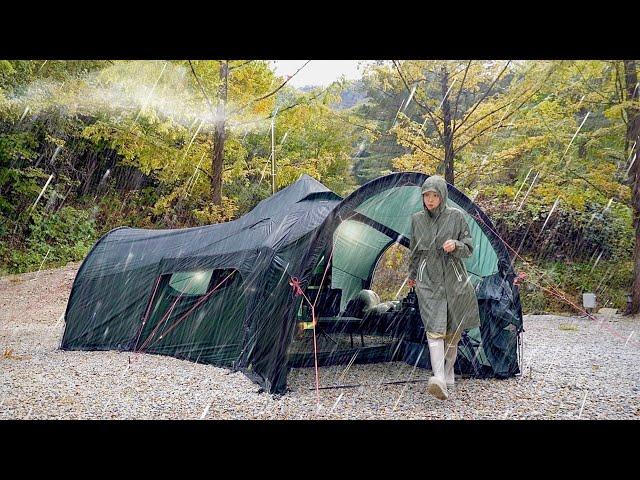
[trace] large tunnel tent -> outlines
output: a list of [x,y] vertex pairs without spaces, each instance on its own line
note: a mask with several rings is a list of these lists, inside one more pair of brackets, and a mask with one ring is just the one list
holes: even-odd
[[[396,321],[392,335],[385,322],[393,322],[406,311],[382,313],[374,329],[353,307],[362,290],[370,288],[373,272],[382,253],[395,242],[409,247],[410,215],[421,208],[420,186],[428,175],[403,171],[372,180],[343,199],[307,174],[262,202],[241,218],[227,223],[177,230],[148,230],[123,227],[109,232],[96,243],[77,272],[65,315],[66,323],[61,348],[71,350],[118,350],[160,354],[241,370],[271,393],[284,393],[288,369],[314,361],[309,342],[310,309],[303,295],[296,295],[296,281],[306,296],[316,303],[317,314],[335,320],[335,325],[348,325],[354,329],[344,333],[319,322],[317,329],[318,339],[330,348],[315,352],[321,364],[402,360],[427,368],[424,341],[407,338]],[[476,288],[481,314],[481,328],[464,335],[456,371],[477,376],[509,376],[518,373],[517,348],[522,325],[522,315],[510,257],[500,239],[493,233],[490,220],[463,194],[449,185],[450,205],[464,211],[474,239],[474,254],[466,262]],[[361,345],[354,345],[352,335],[361,333]]]

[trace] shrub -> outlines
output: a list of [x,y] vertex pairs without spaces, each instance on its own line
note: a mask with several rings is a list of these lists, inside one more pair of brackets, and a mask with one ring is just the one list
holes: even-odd
[[[626,296],[629,291],[633,278],[633,259],[617,261],[607,261],[575,263],[556,261],[546,261],[536,265],[536,275],[531,278],[532,282],[526,282],[520,289],[520,295],[524,314],[553,313],[569,313],[573,315],[578,313],[574,307],[551,293],[540,288],[532,283],[545,287],[558,293],[563,292],[569,301],[582,308],[582,294],[589,292],[596,293],[597,308],[606,307],[616,308],[620,311],[626,310]],[[532,277],[532,271],[528,275]]]
[[0,251],[1,268],[9,273],[21,273],[27,271],[63,265],[71,261],[81,260],[87,253],[96,240],[95,221],[90,218],[90,213],[70,206],[65,206],[55,213],[47,215],[41,210],[31,210],[28,215],[28,230],[26,241],[21,244],[11,243],[5,234]]
[[501,237],[513,248],[517,250],[521,247],[520,253],[532,255],[539,261],[549,257],[568,260],[589,260],[598,256],[603,260],[624,260],[632,255],[635,238],[632,225],[630,208],[623,206],[617,206],[610,208],[595,204],[588,204],[583,212],[566,207],[560,202],[547,222],[551,207],[531,204],[519,210],[510,203],[493,203],[480,205],[490,217]]

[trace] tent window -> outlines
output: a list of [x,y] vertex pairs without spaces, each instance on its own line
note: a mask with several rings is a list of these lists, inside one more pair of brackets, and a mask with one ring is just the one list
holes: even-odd
[[[169,286],[174,290],[174,294],[180,294],[183,296],[198,296],[206,294],[209,290],[213,288],[225,279],[232,271],[232,269],[211,269],[185,272],[177,272],[171,275],[169,282]],[[224,288],[231,283],[230,278],[217,288],[219,289]]]
[[202,295],[206,293],[211,277],[213,270],[201,270],[203,271],[181,272],[174,273],[169,280],[170,287],[182,295],[192,296],[190,295]]

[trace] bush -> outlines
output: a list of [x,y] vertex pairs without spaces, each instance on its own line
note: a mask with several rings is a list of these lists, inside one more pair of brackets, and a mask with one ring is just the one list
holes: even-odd
[[141,190],[128,192],[124,194],[111,190],[100,196],[97,204],[90,198],[81,198],[81,208],[90,209],[92,218],[94,218],[97,226],[97,238],[113,229],[122,226],[128,226],[138,228],[157,228],[153,220],[152,206],[157,199],[157,195],[153,188],[146,188]]
[[[626,310],[626,296],[630,289],[633,279],[633,259],[618,261],[604,261],[584,263],[577,263],[550,261],[536,264],[536,272],[544,272],[534,276],[528,272],[532,282],[525,282],[520,289],[520,295],[524,314],[555,313],[568,313],[574,315],[578,313],[575,308],[563,300],[537,286],[532,283],[545,287],[550,290],[564,292],[569,301],[582,308],[582,294],[590,292],[596,294],[597,308],[607,307],[616,308],[620,311]],[[516,270],[522,269],[516,266]]]
[[21,244],[12,243],[12,247],[9,247],[10,241],[5,234],[0,249],[0,270],[9,273],[22,273],[28,271],[64,265],[68,262],[82,260],[96,240],[95,221],[90,218],[90,213],[70,206],[65,206],[55,213],[47,215],[40,210],[34,210],[29,213],[28,220],[28,233],[25,241]]
[[520,211],[509,202],[505,203],[495,202],[489,203],[479,202],[494,224],[499,235],[513,248],[517,250],[522,246],[520,253],[534,256],[538,263],[546,258],[572,260],[591,260],[600,256],[602,260],[612,260],[621,261],[628,258],[632,255],[635,237],[632,224],[630,208],[616,204],[613,208],[607,208],[597,204],[588,204],[583,212],[567,208],[560,202],[547,222],[551,207],[528,204]]

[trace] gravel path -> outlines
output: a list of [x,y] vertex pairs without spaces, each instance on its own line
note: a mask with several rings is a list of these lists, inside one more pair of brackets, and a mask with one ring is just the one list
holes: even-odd
[[0,419],[317,419],[640,419],[640,345],[639,318],[598,315],[599,322],[585,318],[545,315],[525,316],[523,375],[505,380],[458,379],[454,395],[443,403],[427,395],[425,382],[395,385],[377,385],[381,382],[411,379],[426,380],[431,373],[399,362],[381,364],[322,367],[319,372],[321,385],[366,384],[362,387],[320,390],[320,408],[316,402],[314,369],[293,369],[289,375],[290,392],[279,398],[265,393],[241,373],[162,356],[112,352],[64,352],[57,349],[64,327],[62,318],[78,263],[60,269],[0,278]]

